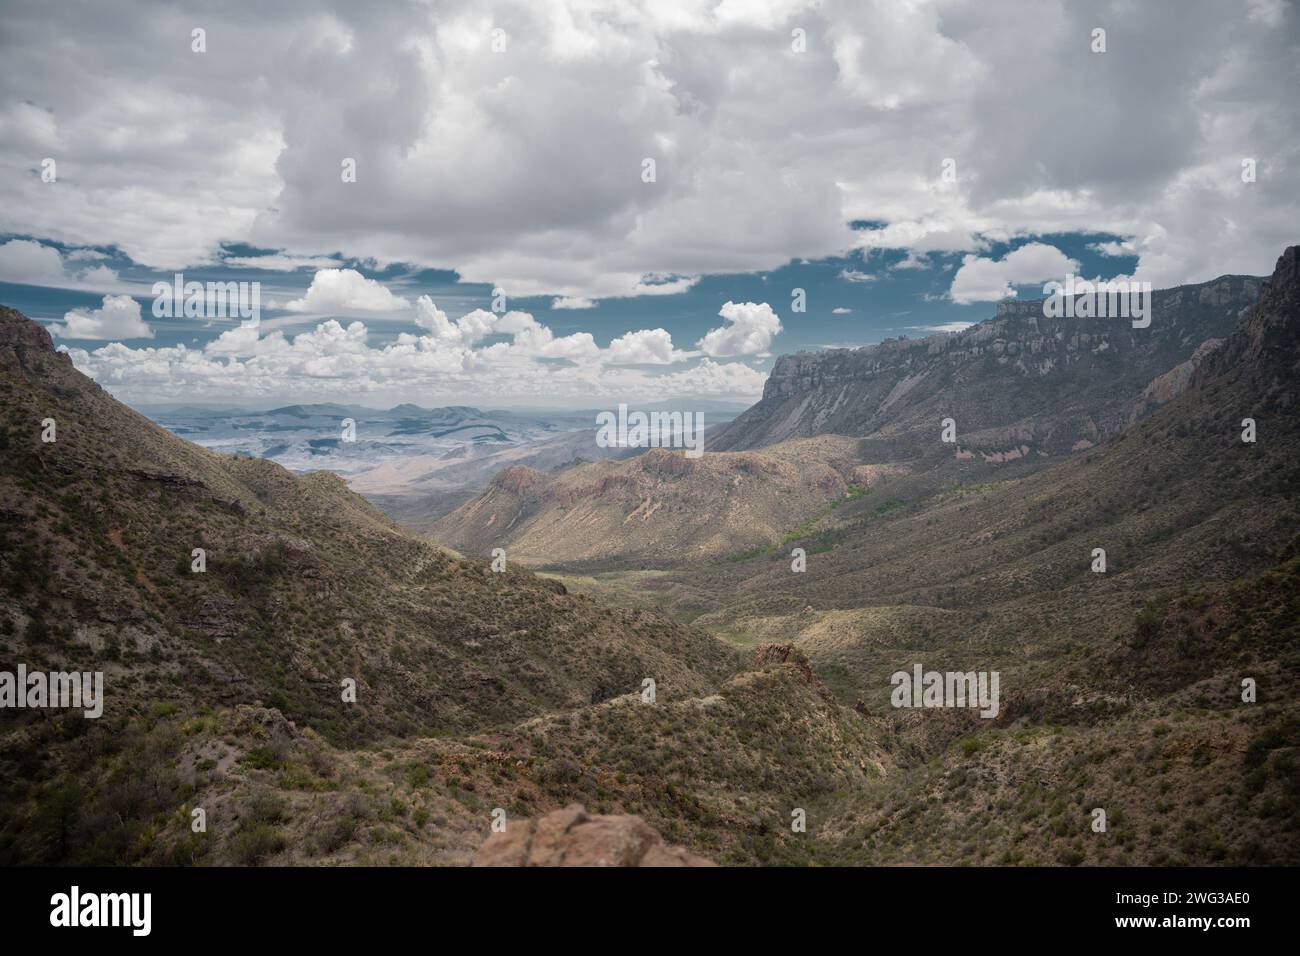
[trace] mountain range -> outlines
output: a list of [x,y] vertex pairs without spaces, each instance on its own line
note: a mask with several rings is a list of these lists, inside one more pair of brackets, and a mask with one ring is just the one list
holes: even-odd
[[[531,564],[622,561],[643,563],[734,556],[773,546],[871,488],[875,506],[895,506],[905,499],[977,482],[1020,476],[1113,438],[1183,391],[1196,367],[1220,345],[1259,295],[1262,279],[1229,275],[1213,281],[1154,293],[1150,327],[1137,329],[1126,318],[1045,319],[1042,300],[1003,304],[997,316],[961,332],[779,358],[759,403],[708,435],[706,458],[695,462],[654,452],[628,459],[542,473],[513,469],[429,528],[434,537],[459,549],[482,553],[503,546]],[[942,441],[945,420],[951,422],[953,442]]]
[[[0,671],[103,671],[104,717],[32,708],[0,715],[0,861],[12,863],[469,863],[499,814],[521,827],[578,802],[596,814],[638,814],[677,852],[732,864],[997,863],[1299,863],[1297,586],[1300,582],[1300,247],[1288,248],[1266,281],[1236,276],[1156,294],[1150,328],[1054,324],[1017,309],[956,336],[782,359],[759,404],[711,437],[703,458],[662,450],[548,471],[511,466],[424,537],[398,525],[328,472],[296,475],[270,461],[201,449],[123,406],[73,368],[40,326],[5,308],[0,319]],[[998,715],[891,707],[891,675],[914,668],[1000,673]],[[956,441],[942,441],[942,418],[956,421]],[[504,571],[485,556],[504,546]]]

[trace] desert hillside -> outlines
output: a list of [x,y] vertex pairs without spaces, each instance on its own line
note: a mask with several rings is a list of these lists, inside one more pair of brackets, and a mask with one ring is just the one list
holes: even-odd
[[[652,500],[675,482],[691,482],[706,508],[674,519],[701,527],[701,544],[762,518],[780,541],[720,557],[601,572],[584,565],[539,578],[512,556],[505,571],[409,535],[328,474],[294,475],[271,463],[207,452],[149,423],[74,370],[41,328],[9,309],[0,314],[0,654],[0,670],[101,671],[106,679],[103,717],[34,709],[6,712],[0,744],[0,859],[10,863],[469,864],[500,817],[536,835],[555,826],[585,839],[573,803],[639,852],[729,863],[1296,863],[1297,656],[1300,249],[1290,249],[1239,324],[1195,364],[1176,394],[1094,449],[996,480],[883,499],[882,487],[906,487],[906,476],[863,473],[844,436],[818,436],[751,453],[709,455],[685,469],[672,453],[582,466],[575,477],[510,470],[497,481],[499,520],[537,524],[528,502],[561,493],[599,529],[614,529],[618,510],[582,502],[582,494]],[[1003,691],[996,716],[891,708],[890,676],[913,665],[999,672]],[[716,519],[735,479],[772,490],[742,492],[752,517]],[[807,570],[792,572],[788,549],[806,550]],[[1111,821],[1104,834],[1089,827],[1098,806]],[[1258,441],[1242,442],[1242,419],[1256,421]],[[1106,571],[1092,569],[1093,548],[1106,549]]]

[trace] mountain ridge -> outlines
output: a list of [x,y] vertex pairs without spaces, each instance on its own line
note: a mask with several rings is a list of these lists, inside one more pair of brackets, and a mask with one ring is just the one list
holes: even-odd
[[[758,403],[708,436],[703,464],[687,462],[681,454],[656,449],[616,462],[511,478],[514,487],[494,483],[426,528],[434,538],[473,554],[504,546],[529,563],[594,567],[730,557],[776,547],[809,522],[871,490],[879,490],[883,507],[903,494],[932,493],[964,482],[1015,477],[1106,442],[1188,389],[1199,364],[1208,361],[1257,298],[1264,280],[1234,276],[1153,293],[1151,328],[1135,329],[1124,319],[1047,319],[1040,301],[1020,302],[964,332],[779,358]],[[774,458],[794,470],[765,486]],[[670,469],[686,480],[649,481],[646,475]],[[944,420],[953,419],[954,442],[939,441]]]
[[[770,499],[788,497],[821,461],[842,460],[829,492],[866,478],[792,531],[771,527],[781,546],[654,571],[536,577],[510,557],[506,573],[408,535],[328,473],[295,476],[271,462],[223,455],[186,443],[109,398],[15,314],[0,309],[0,666],[106,672],[103,720],[56,712],[6,712],[0,740],[0,861],[24,863],[469,864],[500,811],[513,827],[540,833],[548,814],[579,802],[599,817],[636,814],[667,843],[720,863],[837,864],[1294,863],[1297,758],[1300,754],[1296,643],[1300,567],[1299,271],[1290,248],[1257,305],[1148,416],[1096,447],[1037,466],[980,463],[944,456],[974,480],[933,488],[924,472],[858,474],[860,440],[832,434],[691,461],[663,449],[639,457],[637,484],[605,462],[580,467],[613,497],[736,476],[765,459]],[[891,708],[890,673],[915,665],[999,671],[1003,695],[998,716]],[[526,496],[551,486],[554,476],[522,470],[499,478],[496,490]],[[356,675],[357,705],[339,700],[339,676]],[[1089,812],[1100,805],[1111,815],[1107,834],[1091,831]],[[614,607],[591,600],[620,582],[627,588]],[[1259,703],[1242,702],[1242,676],[1258,681]],[[795,574],[785,548],[805,548],[808,567]],[[190,570],[195,543],[208,549],[205,573]],[[1259,422],[1258,442],[1241,441],[1244,417]],[[1110,561],[1104,574],[1088,566],[1100,545]],[[195,808],[207,811],[208,832],[190,830]],[[55,442],[39,441],[45,418],[59,426]],[[636,839],[650,839],[639,822],[621,822]],[[804,811],[806,833],[789,826]]]
[[[23,864],[469,864],[499,810],[516,826],[577,801],[599,813],[640,811],[675,842],[754,863],[756,847],[728,821],[776,814],[819,771],[850,785],[867,773],[843,742],[852,738],[863,752],[879,747],[849,709],[827,700],[788,666],[753,661],[711,636],[646,610],[604,607],[513,565],[501,572],[409,535],[328,472],[296,476],[273,462],[210,451],[184,441],[114,400],[54,349],[48,333],[15,311],[0,307],[0,672],[100,671],[106,688],[102,718],[30,708],[0,712],[0,862]],[[704,774],[668,769],[641,780],[655,752],[674,769],[707,748],[725,760],[729,786],[718,792]],[[783,720],[797,714],[808,726],[796,749],[783,740],[740,742],[754,723]],[[207,830],[191,830],[192,810],[205,810]],[[57,426],[48,443],[40,439],[48,418]]]
[[[1096,370],[1121,380],[1129,396],[1192,354],[1204,340],[1227,333],[1258,295],[1262,280],[1253,277],[1227,276],[1206,282],[1153,292],[1151,327],[1135,330],[1125,318],[1048,318],[1042,315],[1042,299],[1001,304],[996,315],[960,332],[942,333],[920,339],[896,339],[858,349],[839,349],[780,356],[768,378],[762,400],[711,437],[711,450],[744,450],[795,437],[828,432],[861,435],[880,431],[889,437],[910,439],[915,431],[934,428],[957,407],[966,410],[957,423],[961,442],[980,448],[998,444],[998,430],[1016,430],[1051,454],[1065,453],[1081,440],[1091,443],[1128,423],[1111,396],[1088,379]],[[1060,393],[1069,393],[1065,420],[1045,423],[1034,415],[1044,398],[1061,401]]]

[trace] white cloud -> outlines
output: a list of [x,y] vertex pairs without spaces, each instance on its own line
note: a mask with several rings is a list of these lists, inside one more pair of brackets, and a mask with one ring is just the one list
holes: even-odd
[[837,315],[851,314],[853,311],[852,309],[845,307],[837,307],[832,310],[832,314]]
[[[438,5],[392,0],[378,16],[364,5],[268,5],[236,0],[205,14],[212,52],[200,60],[181,42],[194,16],[180,9],[161,14],[115,0],[102,0],[92,18],[75,5],[45,4],[7,19],[0,69],[0,232],[119,249],[151,270],[167,271],[216,262],[223,243],[244,242],[317,267],[332,256],[456,269],[466,281],[500,284],[514,294],[587,299],[681,291],[702,274],[762,271],[855,248],[987,254],[987,241],[1083,231],[1135,237],[1138,277],[1163,286],[1230,273],[1267,273],[1300,219],[1294,172],[1300,165],[1300,101],[1292,92],[1296,6],[1272,0],[1192,4],[1114,4],[1110,51],[1099,57],[1086,48],[1094,14],[1089,5],[1015,0],[918,0],[905,4],[856,0],[652,3],[647,0],[442,0]],[[508,56],[487,53],[490,24],[511,23]],[[59,182],[43,183],[34,167],[45,156],[59,156]],[[808,53],[792,54],[787,41],[794,25],[808,30]],[[358,159],[358,182],[341,184],[337,159]],[[1258,182],[1240,182],[1243,157],[1259,160]],[[657,183],[640,181],[641,158],[657,158]],[[945,158],[956,160],[956,183],[938,179]],[[856,232],[845,224],[856,219],[882,224]]]
[[698,283],[700,276],[670,276],[650,275],[641,277],[633,286],[627,296],[660,295],[671,295],[680,294],[688,291]]
[[855,247],[865,250],[888,249],[905,249],[911,254],[927,254],[935,252],[958,252],[982,249],[986,245],[981,233],[996,228],[996,219],[974,217],[963,207],[960,199],[945,201],[952,209],[942,214],[924,213],[915,219],[901,219],[879,228],[863,230],[855,234]]
[[755,396],[760,395],[767,375],[751,368],[740,362],[718,363],[706,358],[694,367],[662,377],[659,382],[667,395],[684,394],[723,396]]
[[840,84],[853,98],[881,111],[950,101],[979,80],[987,68],[970,48],[944,34],[939,22],[939,5],[927,3],[901,4],[886,2],[862,3],[847,16],[847,6],[836,9],[844,21],[829,37]]
[[1112,257],[1130,256],[1136,254],[1136,245],[1130,240],[1123,241],[1111,241],[1088,244],[1089,249],[1103,256]]
[[115,287],[121,284],[118,274],[115,270],[101,264],[86,269],[78,274],[77,281],[82,287],[96,289]]
[[58,287],[67,284],[67,279],[62,256],[56,248],[27,240],[12,240],[0,245],[0,280],[8,282]]
[[364,277],[357,270],[329,268],[317,271],[307,292],[303,297],[286,303],[285,308],[291,311],[311,313],[348,312],[388,312],[410,307],[407,300],[394,294],[378,281]]
[[928,253],[919,253],[914,250],[909,250],[905,258],[893,264],[890,268],[892,270],[924,270],[931,268],[931,262]]
[[641,330],[629,332],[613,340],[608,347],[606,361],[614,364],[668,364],[686,359],[688,354],[674,349],[670,333],[661,328],[650,330]]
[[522,358],[538,358],[567,359],[573,361],[594,359],[601,353],[590,333],[582,332],[560,337],[555,336],[551,329],[538,323],[531,314],[519,311],[510,311],[498,317],[492,314],[479,311],[478,315],[493,316],[496,320],[491,331],[496,334],[512,335],[512,342],[494,344],[484,349],[482,354],[492,359],[515,360]]
[[1018,284],[1039,283],[1054,279],[1062,281],[1067,273],[1078,271],[1079,264],[1055,247],[1044,243],[1029,243],[1014,250],[998,260],[968,254],[954,276],[949,292],[951,299],[958,304],[986,301],[997,301],[1017,294],[1014,286]]
[[[121,397],[138,402],[223,397],[235,389],[252,397],[291,396],[298,401],[335,400],[364,393],[403,401],[414,393],[429,401],[455,401],[472,391],[487,391],[514,399],[588,401],[594,398],[658,400],[698,395],[750,398],[760,395],[765,374],[738,362],[721,363],[705,358],[695,366],[665,375],[619,366],[618,358],[640,358],[647,365],[665,357],[681,358],[662,329],[630,334],[617,349],[601,351],[587,332],[558,337],[527,313],[511,312],[501,315],[479,310],[452,322],[430,301],[423,307],[426,335],[403,334],[381,346],[369,344],[367,327],[359,320],[344,325],[333,318],[291,337],[279,329],[264,335],[254,326],[229,329],[201,350],[184,346],[131,348],[117,342],[91,351],[69,349],[75,365]],[[475,345],[495,335],[508,336],[508,340]]]
[[279,253],[254,256],[228,256],[222,260],[223,264],[230,267],[289,272],[304,268],[321,269],[338,268],[339,262],[332,257],[312,256],[293,256]]
[[839,278],[852,283],[863,284],[874,282],[877,277],[868,273],[862,271],[845,268],[840,271]]
[[81,261],[96,261],[108,258],[107,255],[97,250],[86,248],[70,249],[64,257],[66,261],[70,262]]
[[911,330],[922,331],[936,333],[950,333],[959,332],[971,327],[976,323],[965,321],[954,321],[940,324],[912,326],[908,327]]
[[[429,333],[422,337],[405,335],[399,341],[418,343],[424,349],[435,348],[458,350],[469,360],[479,363],[507,363],[536,358],[565,359],[573,361],[594,359],[600,351],[590,333],[582,332],[557,338],[550,328],[542,325],[529,313],[514,310],[501,314],[480,309],[472,311],[453,322],[426,296],[420,296],[417,302],[415,324]],[[474,347],[490,336],[511,336],[511,342],[498,342],[474,352]]]
[[572,296],[568,297],[558,297],[553,299],[550,307],[554,310],[577,310],[590,309],[596,307],[596,302],[590,298]]
[[154,334],[149,325],[142,320],[140,304],[128,295],[104,295],[101,308],[88,312],[83,309],[76,309],[66,313],[62,324],[55,324],[50,327],[59,337],[73,339],[114,339],[153,338]]
[[773,339],[782,329],[779,318],[767,303],[734,303],[728,300],[718,312],[727,321],[726,325],[709,331],[696,345],[709,356],[718,357],[766,354]]
[[57,288],[84,289],[96,291],[119,291],[122,285],[116,271],[103,265],[97,265],[77,271],[68,267],[68,263],[104,257],[92,250],[72,250],[65,258],[57,248],[30,240],[12,239],[0,246],[0,281]]
[[445,313],[426,295],[421,295],[416,301],[416,314],[414,320],[416,326],[426,330],[435,341],[446,344],[459,344],[470,340],[466,340],[466,330],[450,322]]

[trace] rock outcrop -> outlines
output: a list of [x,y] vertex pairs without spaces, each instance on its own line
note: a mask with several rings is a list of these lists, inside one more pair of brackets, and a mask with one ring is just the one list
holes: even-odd
[[32,362],[53,361],[70,366],[72,362],[66,353],[56,351],[51,335],[45,327],[28,319],[13,308],[0,306],[0,354],[11,353],[14,359],[24,368],[32,368]]
[[716,864],[681,847],[667,845],[653,828],[636,815],[589,815],[581,805],[574,804],[535,819],[510,823],[504,832],[493,833],[478,851],[472,865],[503,867],[530,866],[601,867],[708,867]]
[[788,664],[797,670],[809,684],[819,685],[820,683],[807,658],[792,642],[761,645],[756,652],[756,662],[760,667]]

